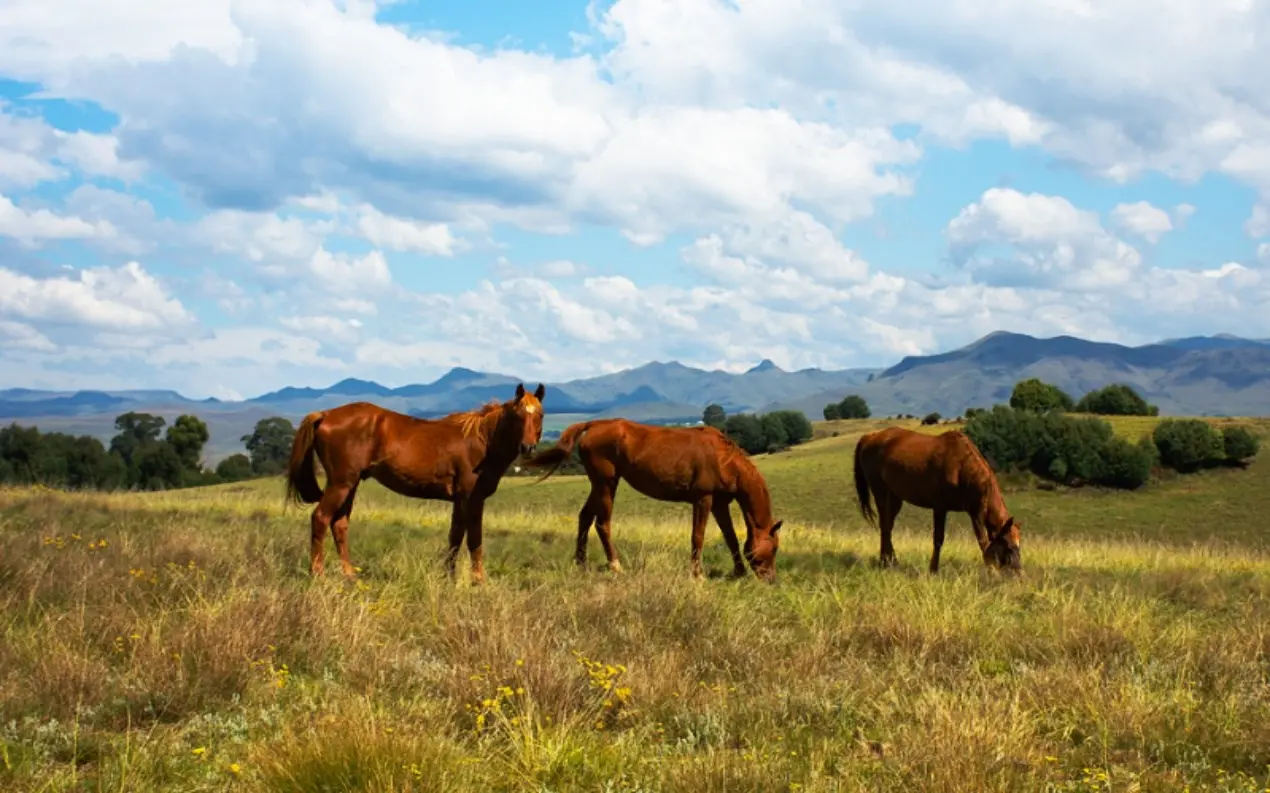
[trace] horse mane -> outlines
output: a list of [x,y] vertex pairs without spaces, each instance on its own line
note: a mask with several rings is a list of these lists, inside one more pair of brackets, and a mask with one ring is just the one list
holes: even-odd
[[966,450],[966,454],[969,464],[968,479],[980,492],[983,497],[985,510],[991,504],[998,507],[1005,513],[1004,499],[997,479],[990,465],[975,443],[962,433],[957,433],[959,445]]
[[502,407],[506,404],[496,399],[492,399],[483,405],[470,410],[456,412],[445,416],[440,420],[458,424],[465,438],[480,430],[485,436],[493,429],[484,425],[491,423],[490,420],[493,416],[496,422]]

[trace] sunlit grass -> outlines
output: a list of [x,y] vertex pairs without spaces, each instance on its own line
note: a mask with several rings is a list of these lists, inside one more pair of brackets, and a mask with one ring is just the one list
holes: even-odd
[[715,527],[709,527],[703,582],[689,578],[689,512],[619,490],[613,530],[625,573],[599,572],[602,553],[594,539],[587,573],[573,567],[576,514],[587,488],[579,479],[507,480],[486,510],[486,586],[475,589],[441,574],[448,514],[444,504],[406,500],[367,485],[355,506],[350,541],[359,581],[307,578],[308,511],[283,507],[280,481],[137,495],[60,494],[34,489],[0,489],[0,789],[16,791],[409,790],[843,791],[870,790],[1261,790],[1270,783],[1270,561],[1261,520],[1270,485],[1264,464],[1169,479],[1135,492],[1012,490],[1008,502],[1024,522],[1024,578],[1012,582],[984,572],[964,516],[952,518],[940,576],[924,574],[930,547],[929,513],[906,507],[897,536],[898,570],[876,569],[877,533],[864,527],[850,495],[850,450],[864,424],[842,422],[839,436],[758,460],[786,522],[776,586],[722,577],[732,566]]

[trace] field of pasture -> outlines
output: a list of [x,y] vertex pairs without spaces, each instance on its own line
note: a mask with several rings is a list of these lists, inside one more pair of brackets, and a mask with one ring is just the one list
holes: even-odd
[[[776,585],[723,578],[732,565],[714,522],[707,528],[704,581],[689,578],[689,507],[651,502],[622,484],[616,499],[612,534],[625,571],[599,572],[604,556],[594,535],[586,574],[572,564],[577,513],[588,490],[580,477],[508,478],[485,510],[485,587],[468,587],[464,552],[457,585],[441,572],[449,517],[447,504],[404,500],[368,482],[361,489],[350,523],[350,549],[361,578],[342,582],[328,541],[328,576],[308,578],[308,508],[284,507],[280,479],[166,493],[103,495],[0,488],[0,791],[230,791],[1259,791],[1270,790],[1270,477],[1267,451],[1248,468],[1166,476],[1138,491],[1044,490],[1010,479],[1005,499],[1022,526],[1023,577],[1013,581],[985,573],[965,515],[950,515],[941,573],[929,577],[930,513],[905,506],[896,527],[897,569],[877,569],[878,536],[858,515],[851,484],[851,451],[860,433],[895,421],[818,423],[816,441],[757,459],[784,525]],[[1127,436],[1150,430],[1153,418],[1113,422]]]

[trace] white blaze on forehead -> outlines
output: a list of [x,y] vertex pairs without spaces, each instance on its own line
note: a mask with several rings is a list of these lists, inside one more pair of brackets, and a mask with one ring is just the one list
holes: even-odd
[[530,404],[525,406],[525,412],[529,414],[534,414],[537,410],[537,406]]

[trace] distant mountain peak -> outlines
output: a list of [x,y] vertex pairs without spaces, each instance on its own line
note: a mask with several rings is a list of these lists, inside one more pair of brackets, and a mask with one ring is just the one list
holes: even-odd
[[746,374],[751,374],[772,371],[784,371],[769,358],[764,358],[761,362],[748,370]]

